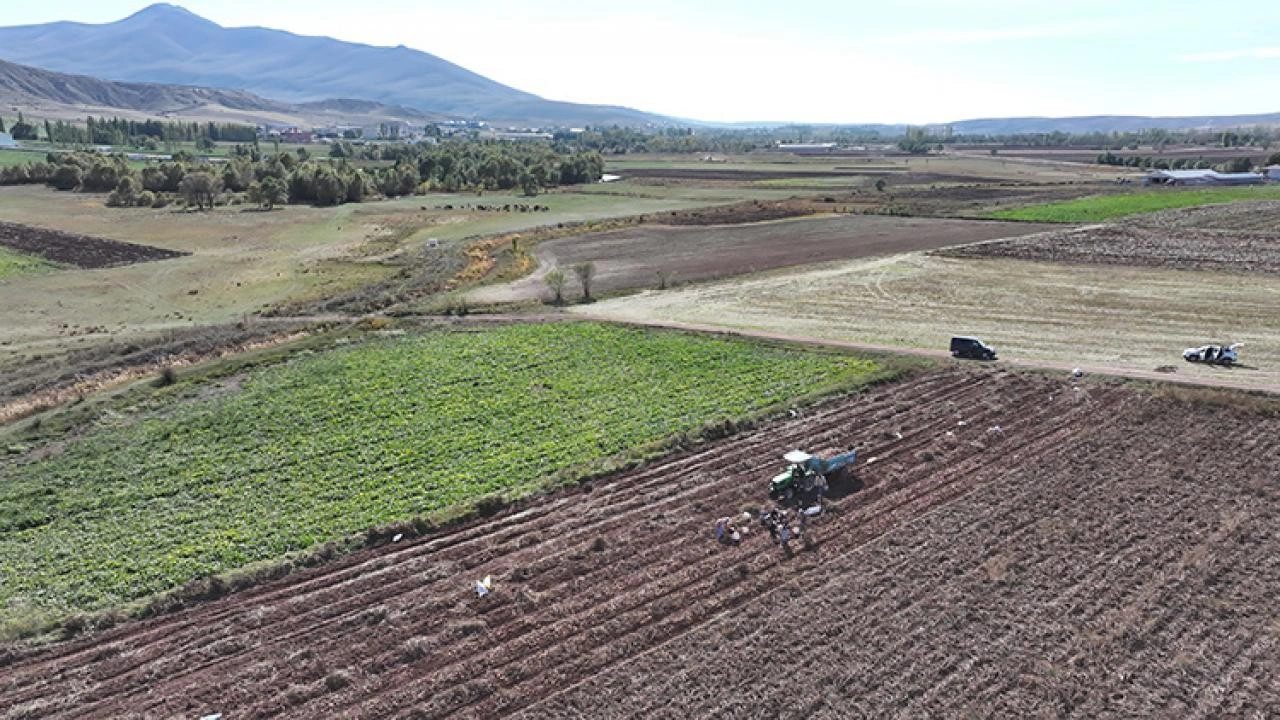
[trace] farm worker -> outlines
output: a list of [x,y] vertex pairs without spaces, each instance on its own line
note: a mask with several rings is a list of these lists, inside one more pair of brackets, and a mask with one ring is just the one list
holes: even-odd
[[790,529],[785,525],[781,525],[778,529],[778,537],[780,545],[784,551],[789,551],[788,543],[790,539]]
[[730,521],[730,518],[726,517],[722,517],[716,521],[715,528],[715,537],[717,541],[723,541],[725,537]]
[[734,528],[731,533],[729,537],[730,541],[733,545],[738,545],[741,540],[741,534],[738,529]]
[[491,590],[491,576],[487,576],[482,580],[475,581],[475,590],[479,598],[485,597]]

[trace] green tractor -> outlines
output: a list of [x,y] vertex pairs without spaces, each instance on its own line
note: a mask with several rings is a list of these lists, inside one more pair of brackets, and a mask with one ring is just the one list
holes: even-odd
[[798,450],[793,450],[784,454],[783,458],[789,465],[788,469],[774,477],[770,482],[770,497],[778,501],[787,501],[799,496],[814,497],[821,498],[829,489],[827,476],[838,472],[850,466],[856,461],[857,449],[826,459]]

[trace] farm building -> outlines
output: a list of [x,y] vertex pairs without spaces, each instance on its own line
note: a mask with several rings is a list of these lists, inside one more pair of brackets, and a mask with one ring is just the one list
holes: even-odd
[[9,133],[0,132],[0,148],[16,148],[20,146]]
[[1273,181],[1280,181],[1280,165],[1272,165],[1265,168],[1264,170],[1266,178]]
[[493,139],[503,141],[551,141],[553,137],[552,133],[534,132],[524,132],[513,131],[509,132],[496,132],[492,133]]
[[838,147],[836,143],[787,143],[779,142],[776,147],[778,150],[798,155],[806,155],[827,154],[835,152]]
[[1265,180],[1262,174],[1249,172],[1241,173],[1221,173],[1213,170],[1197,169],[1190,170],[1157,170],[1150,173],[1144,178],[1144,184],[1173,185],[1205,185],[1209,186],[1248,185],[1262,184]]

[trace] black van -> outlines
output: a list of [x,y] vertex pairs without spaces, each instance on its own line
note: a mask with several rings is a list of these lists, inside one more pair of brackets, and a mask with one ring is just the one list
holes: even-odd
[[950,338],[950,350],[953,357],[983,360],[995,360],[997,356],[995,349],[974,337],[959,336]]

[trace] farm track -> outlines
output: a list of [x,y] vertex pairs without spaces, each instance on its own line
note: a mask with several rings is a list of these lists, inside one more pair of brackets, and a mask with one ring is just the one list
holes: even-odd
[[[990,453],[998,451],[1002,466],[1027,463],[1081,437],[1101,432],[1132,402],[1133,394],[1116,388],[1071,389],[1059,381],[1000,372],[952,369],[826,404],[763,431],[741,434],[574,491],[559,493],[499,516],[411,542],[371,550],[248,592],[41,651],[11,663],[0,682],[0,707],[28,708],[31,717],[172,716],[234,710],[236,717],[264,717],[282,713],[358,717],[484,717],[552,708],[561,696],[582,690],[579,683],[635,664],[729,617],[760,613],[772,600],[820,583],[848,555],[964,496],[995,475]],[[802,446],[824,452],[855,446],[874,462],[857,470],[864,487],[841,498],[809,529],[812,546],[787,559],[755,527],[739,548],[720,548],[706,537],[713,518],[762,503],[761,483],[776,466],[779,447]],[[492,574],[498,591],[483,604],[471,596],[471,581]]]

